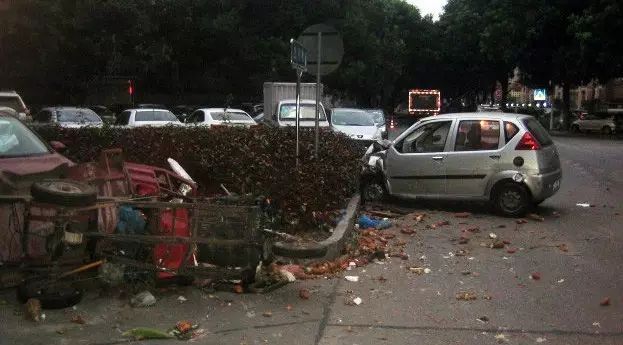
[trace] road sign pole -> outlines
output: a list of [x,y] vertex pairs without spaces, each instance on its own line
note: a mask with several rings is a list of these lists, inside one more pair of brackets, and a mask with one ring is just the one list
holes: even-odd
[[303,71],[301,70],[297,70],[296,72],[297,76],[296,89],[296,163],[297,169],[299,166],[299,136],[300,114],[300,86],[301,78]]
[[314,154],[316,159],[318,158],[319,142],[319,125],[320,107],[320,103],[321,91],[320,93],[321,77],[320,71],[322,56],[321,52],[322,46],[322,32],[318,32],[317,37],[318,37],[317,68],[316,73],[317,71],[316,94],[316,103],[315,126],[315,149]]

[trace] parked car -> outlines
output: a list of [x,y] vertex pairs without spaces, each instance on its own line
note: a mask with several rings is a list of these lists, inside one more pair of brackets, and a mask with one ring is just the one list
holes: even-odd
[[220,125],[230,126],[249,127],[258,124],[245,111],[238,109],[210,108],[201,108],[194,111],[187,119],[186,123],[190,124],[207,126]]
[[178,105],[173,107],[172,106],[171,110],[178,118],[181,122],[185,122],[188,117],[195,109],[199,108],[198,106],[190,105]]
[[366,109],[366,111],[370,113],[373,117],[373,119],[376,125],[380,128],[381,128],[381,135],[383,139],[387,139],[388,135],[386,120],[385,112],[381,109]]
[[376,140],[382,139],[382,130],[379,125],[375,123],[373,115],[369,112],[361,109],[345,108],[334,108],[331,112],[330,119],[333,130],[344,134],[355,140],[371,143]]
[[612,134],[620,130],[620,121],[616,114],[605,112],[599,112],[597,113],[589,113],[582,116],[572,122],[571,131],[576,132],[599,132],[603,134]]
[[182,124],[179,120],[171,111],[164,109],[150,109],[146,108],[144,109],[127,109],[117,115],[115,125],[132,127],[149,126],[158,126],[175,125]]
[[91,105],[93,106],[88,106],[88,108],[95,112],[104,122],[109,123],[111,124],[115,122],[115,113],[107,107],[102,105]]
[[11,184],[10,180],[12,175],[21,175],[39,174],[37,178],[44,178],[43,173],[54,170],[62,165],[74,165],[71,161],[55,151],[64,149],[64,145],[58,142],[52,142],[48,145],[36,134],[19,120],[11,116],[4,116],[0,115],[0,191],[4,183]]
[[493,113],[461,113],[434,116],[425,118],[413,125],[392,142],[386,141],[374,143],[364,155],[366,178],[362,190],[365,199],[376,199],[388,195],[410,198],[474,199],[491,201],[498,211],[507,216],[521,216],[532,206],[540,203],[557,192],[560,187],[562,175],[558,151],[548,133],[536,119],[529,115]]
[[5,91],[0,93],[0,107],[6,107],[14,109],[18,114],[18,118],[21,120],[29,120],[30,111],[29,110],[18,93],[14,91]]
[[66,107],[48,107],[41,110],[33,116],[33,122],[37,124],[46,125],[50,125],[52,124],[68,128],[77,128],[90,126],[95,127],[101,127],[103,123],[102,119],[92,110],[88,108]]

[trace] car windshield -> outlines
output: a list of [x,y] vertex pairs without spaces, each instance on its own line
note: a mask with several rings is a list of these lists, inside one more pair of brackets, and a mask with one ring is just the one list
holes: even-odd
[[50,153],[50,151],[46,145],[29,129],[18,120],[10,117],[0,117],[0,158],[32,156]]
[[139,122],[144,121],[166,121],[179,122],[178,118],[174,114],[169,111],[159,110],[152,111],[137,111],[135,118],[135,121]]
[[20,112],[25,110],[18,97],[16,96],[0,96],[0,106],[8,107]]
[[251,117],[245,113],[241,112],[211,112],[210,114],[213,119],[219,121],[245,121],[249,122],[253,121]]
[[[296,120],[296,104],[292,103],[293,104],[288,103],[286,104],[282,104],[280,110],[279,114],[280,120]],[[316,109],[314,104],[300,104],[300,120],[315,120],[315,114]],[[320,114],[319,116],[320,120],[326,120],[326,116],[323,108],[320,106]]]
[[332,113],[331,121],[334,125],[351,126],[374,126],[375,123],[371,114],[365,111],[358,110],[352,109],[334,109]]
[[368,113],[371,114],[375,123],[381,124],[385,123],[385,118],[384,114],[382,110],[367,110]]
[[102,121],[100,117],[96,113],[89,109],[62,109],[60,110],[56,110],[57,118],[59,122],[64,122],[95,123],[101,123]]

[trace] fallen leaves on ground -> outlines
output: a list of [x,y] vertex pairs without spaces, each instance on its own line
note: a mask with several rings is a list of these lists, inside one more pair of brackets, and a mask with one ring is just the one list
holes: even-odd
[[471,216],[471,213],[467,212],[459,212],[454,214],[454,216],[457,218],[467,218]]
[[568,252],[568,248],[566,244],[562,243],[564,244],[560,244],[556,247],[560,250],[564,252]]
[[532,214],[528,214],[527,218],[528,216],[529,219],[537,221],[542,222],[545,220],[544,217],[541,216],[537,214],[531,213]]
[[531,279],[536,280],[540,280],[541,278],[541,274],[539,272],[535,272],[530,275],[530,277]]
[[80,315],[74,315],[71,317],[71,321],[72,323],[81,324],[85,324],[86,322],[82,316]]
[[311,296],[311,294],[309,290],[303,288],[299,290],[299,296],[301,299],[308,300]]
[[603,306],[609,306],[610,304],[610,299],[609,297],[605,297],[605,298],[601,300],[600,305]]
[[467,291],[469,292],[460,292],[456,294],[456,299],[458,300],[469,301],[476,300],[477,298],[477,294],[473,292]]
[[524,219],[517,219],[516,222],[516,224],[524,224],[528,223],[528,221]]
[[242,294],[244,291],[243,287],[239,284],[235,284],[233,287],[233,290],[235,293]]
[[272,317],[272,312],[270,311],[266,311],[261,314],[265,317]]
[[403,229],[405,228],[401,229],[400,231],[402,234],[411,235],[416,233],[416,231],[412,229]]

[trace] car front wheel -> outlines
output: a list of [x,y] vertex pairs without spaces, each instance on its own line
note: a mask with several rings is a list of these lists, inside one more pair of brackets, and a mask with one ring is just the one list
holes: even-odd
[[498,211],[505,216],[510,217],[521,217],[527,212],[531,204],[530,201],[530,196],[525,186],[512,182],[506,182],[494,190],[493,203]]

